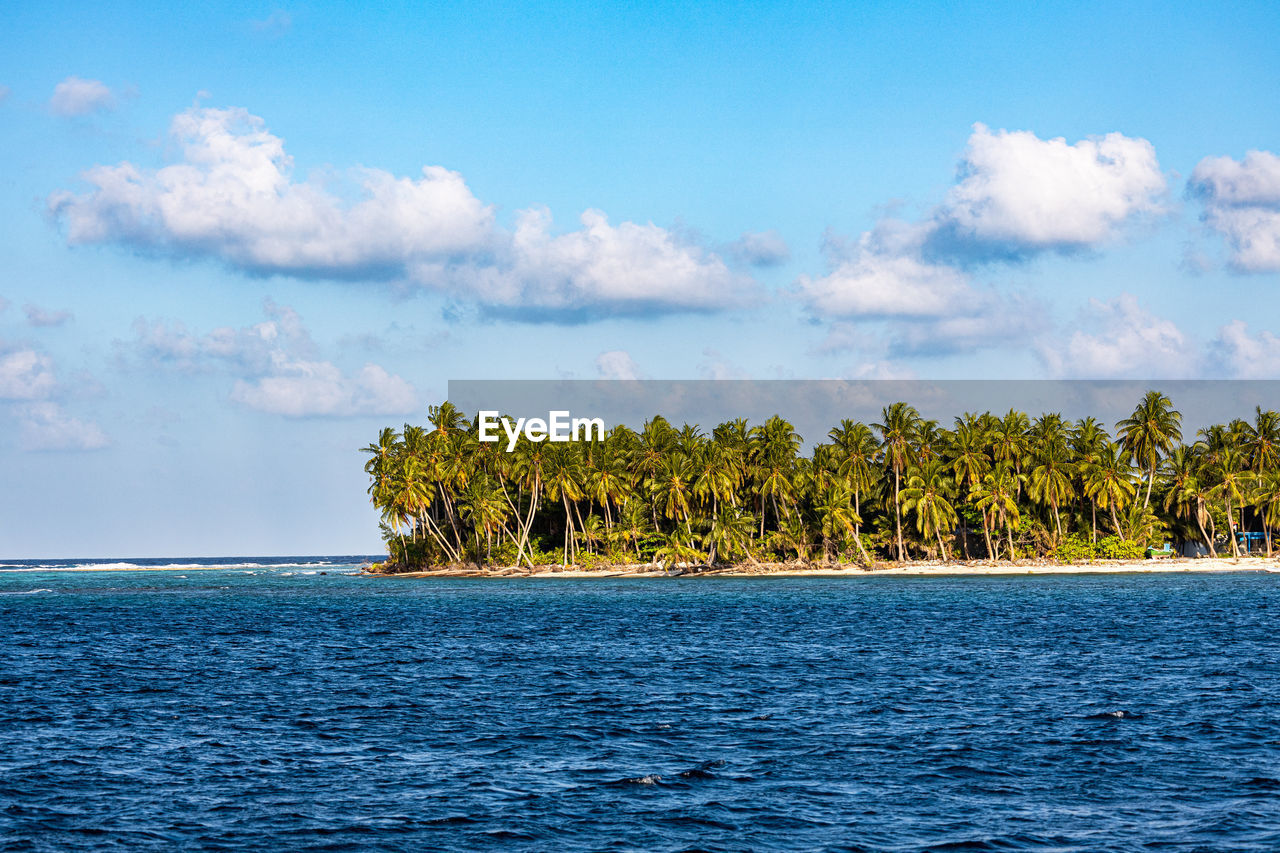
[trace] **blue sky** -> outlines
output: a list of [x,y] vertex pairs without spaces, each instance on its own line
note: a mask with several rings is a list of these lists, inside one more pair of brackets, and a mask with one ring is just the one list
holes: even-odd
[[451,378],[649,377],[1277,377],[1280,368],[1275,322],[1280,261],[1279,10],[1274,4],[1088,4],[1024,4],[441,4],[202,4],[9,4],[0,43],[0,425],[0,557],[374,552],[379,544],[356,451],[383,425],[420,420]]

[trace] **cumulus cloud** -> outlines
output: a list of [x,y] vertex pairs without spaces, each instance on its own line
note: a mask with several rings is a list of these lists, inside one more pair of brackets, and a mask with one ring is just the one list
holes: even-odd
[[635,380],[640,378],[639,367],[631,355],[626,350],[613,350],[600,353],[596,358],[595,365],[599,376],[604,379],[619,380]]
[[294,360],[280,357],[273,365],[271,374],[249,382],[237,381],[231,394],[231,400],[260,411],[292,417],[407,414],[417,409],[416,393],[407,381],[374,364],[367,364],[354,375],[347,375],[332,363]]
[[316,349],[298,313],[289,306],[281,306],[268,299],[264,304],[265,321],[241,328],[219,327],[203,335],[192,333],[181,322],[148,321],[142,317],[135,320],[133,327],[135,338],[126,349],[150,364],[171,366],[184,372],[206,372],[213,369],[227,369],[244,374],[262,374],[270,370],[278,354],[285,354],[297,358],[310,358]]
[[93,423],[69,416],[57,403],[44,401],[25,404],[19,407],[17,412],[21,426],[21,444],[24,450],[32,451],[93,450],[104,448],[110,444],[109,439],[99,426]]
[[1188,193],[1203,202],[1205,224],[1224,238],[1230,250],[1230,265],[1239,272],[1269,272],[1280,270],[1280,157],[1268,151],[1249,151],[1241,162],[1229,157],[1207,157],[1196,166],[1188,183]]
[[579,230],[554,235],[550,214],[541,208],[522,211],[512,232],[497,225],[493,208],[476,198],[459,174],[438,166],[424,166],[420,179],[401,178],[379,169],[361,168],[343,173],[353,187],[345,194],[318,180],[296,180],[282,139],[267,131],[264,121],[242,109],[193,108],[175,117],[169,131],[181,154],[178,162],[152,171],[129,163],[91,168],[82,174],[88,191],[54,193],[48,200],[51,215],[64,226],[70,244],[115,243],[173,258],[207,257],[252,274],[280,274],[303,278],[404,281],[414,283],[513,317],[535,319],[676,310],[717,310],[742,302],[755,283],[732,273],[718,256],[654,224],[610,223],[603,212],[586,210]]
[[81,78],[73,75],[68,77],[56,85],[48,106],[54,114],[66,117],[82,116],[97,111],[108,110],[114,106],[115,100],[111,90],[102,81]]
[[862,348],[870,336],[862,329],[852,334],[848,321],[878,321],[884,325],[881,345],[892,355],[931,355],[1022,344],[1045,324],[1047,312],[1037,299],[977,289],[972,282],[978,265],[1022,260],[1046,252],[1069,253],[1103,245],[1117,238],[1126,224],[1144,215],[1159,213],[1167,185],[1150,142],[1113,133],[1068,144],[1063,138],[1043,140],[1028,131],[993,131],[977,123],[967,145],[956,182],[939,205],[916,222],[885,216],[857,239],[846,243],[828,235],[825,244],[829,270],[825,276],[799,276],[792,289],[813,319],[834,324],[822,350]]
[[315,355],[316,347],[296,310],[267,300],[264,305],[265,321],[242,328],[221,327],[202,335],[189,332],[183,324],[139,319],[134,324],[134,341],[117,344],[123,358],[134,357],[149,365],[170,367],[186,373],[223,372],[236,377],[230,400],[260,411],[293,417],[409,414],[418,409],[417,394],[408,381],[371,362],[351,374]]
[[1240,379],[1280,379],[1280,337],[1266,330],[1261,330],[1255,335],[1249,332],[1247,322],[1236,320],[1220,328],[1218,334],[1209,346],[1209,360],[1215,372]]
[[735,257],[748,264],[759,267],[768,267],[780,265],[790,259],[790,250],[786,242],[775,229],[761,232],[746,232],[730,246],[730,251]]
[[65,310],[47,310],[32,304],[26,304],[23,309],[29,324],[36,327],[50,327],[62,325],[72,318],[72,314]]
[[1197,347],[1173,322],[1155,315],[1128,293],[1111,300],[1091,299],[1071,333],[1064,342],[1042,344],[1039,353],[1049,373],[1056,376],[1087,378],[1187,378],[1198,374],[1200,368]]
[[860,317],[939,317],[964,308],[972,294],[967,275],[949,266],[933,264],[908,254],[885,254],[873,251],[859,251],[855,257],[839,263],[825,276],[814,278],[804,275],[798,278],[795,287],[811,314],[821,319]]
[[943,254],[1012,256],[1048,251],[1066,252],[1097,246],[1115,238],[1121,225],[1139,215],[1159,212],[1167,184],[1149,141],[1113,133],[1068,144],[1064,138],[1042,140],[1029,131],[991,131],[980,123],[975,125],[960,167],[961,180],[949,192],[933,218],[935,231],[931,236],[932,248]]
[[19,348],[5,352],[0,350],[0,400],[16,401],[41,399],[49,396],[57,389],[52,358],[31,348]]

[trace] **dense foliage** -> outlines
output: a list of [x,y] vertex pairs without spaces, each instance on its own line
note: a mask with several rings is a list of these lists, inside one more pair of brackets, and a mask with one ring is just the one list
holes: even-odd
[[1270,530],[1280,521],[1280,415],[1258,408],[1253,423],[1241,420],[1200,430],[1194,441],[1183,444],[1180,415],[1166,396],[1151,390],[1113,433],[1092,417],[1069,423],[1056,414],[963,414],[947,430],[903,402],[885,407],[879,424],[842,421],[806,456],[795,428],[777,415],[754,427],[739,419],[718,425],[707,435],[695,425],[676,427],[656,416],[638,432],[617,425],[602,440],[562,443],[520,441],[514,450],[478,440],[477,425],[448,402],[429,408],[430,427],[384,428],[377,441],[366,448],[371,500],[380,511],[392,566],[402,569],[457,563],[588,566],[642,562],[707,564],[791,560],[870,563],[877,559],[1009,559],[1040,555],[1068,561],[1139,556],[1147,545],[1174,540],[1200,542],[1212,554],[1240,551],[1233,530],[1263,530],[1267,554],[1271,552]]

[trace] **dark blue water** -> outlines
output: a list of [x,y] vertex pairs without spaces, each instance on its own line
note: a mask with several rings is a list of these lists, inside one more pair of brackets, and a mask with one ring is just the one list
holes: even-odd
[[1280,574],[956,578],[798,578],[619,580],[425,580],[360,578],[332,559],[329,566],[154,572],[0,572],[0,831],[4,849],[412,850],[435,849],[625,850],[1280,850]]

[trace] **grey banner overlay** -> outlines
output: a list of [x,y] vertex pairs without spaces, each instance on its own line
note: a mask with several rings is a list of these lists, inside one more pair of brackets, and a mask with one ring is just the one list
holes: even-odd
[[448,387],[449,400],[471,418],[482,410],[497,411],[507,416],[546,418],[549,411],[569,411],[573,417],[602,417],[608,429],[622,423],[636,430],[655,415],[661,415],[674,425],[695,424],[708,434],[718,423],[743,418],[755,425],[776,414],[791,422],[808,445],[825,440],[828,431],[844,418],[870,423],[879,421],[883,407],[901,400],[913,406],[924,416],[951,428],[954,418],[967,412],[1001,415],[1013,408],[1034,417],[1055,412],[1070,420],[1093,416],[1110,430],[1116,421],[1129,415],[1146,391],[1154,389],[1166,394],[1183,416],[1183,440],[1193,439],[1198,428],[1241,418],[1252,421],[1256,407],[1280,410],[1280,380],[676,380],[450,380]]

